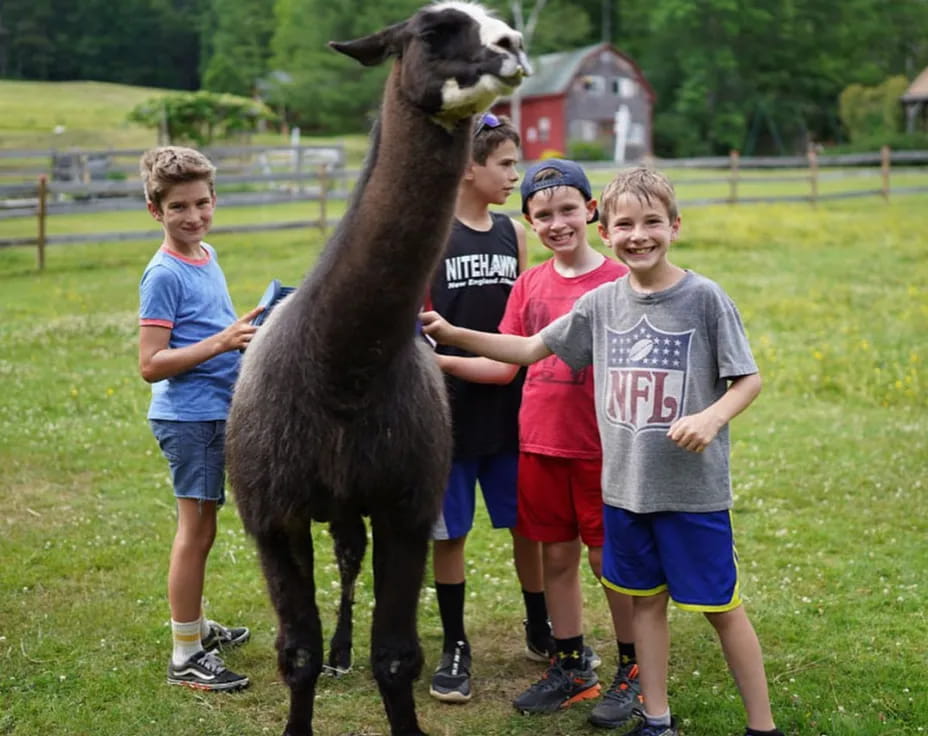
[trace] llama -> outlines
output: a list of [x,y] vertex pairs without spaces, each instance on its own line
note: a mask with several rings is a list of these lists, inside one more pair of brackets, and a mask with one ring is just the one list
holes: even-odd
[[427,343],[416,335],[416,315],[449,233],[458,183],[469,157],[473,115],[489,107],[497,96],[510,92],[530,70],[518,33],[474,3],[442,2],[422,8],[409,19],[361,39],[329,45],[368,67],[396,56],[385,86],[380,117],[373,130],[370,153],[344,217],[302,285],[275,309],[246,351],[228,422],[227,445],[229,478],[244,526],[256,542],[269,593],[279,619],[278,667],[291,692],[286,736],[311,735],[315,687],[324,665],[322,631],[315,599],[311,521],[328,521],[335,545],[343,588],[338,627],[331,643],[329,664],[340,668],[350,661],[352,588],[367,545],[364,515],[371,519],[375,602],[371,634],[371,667],[394,736],[421,736],[411,688],[424,663],[416,627],[416,611],[426,563],[431,526],[437,515],[450,464],[451,438],[443,381]]

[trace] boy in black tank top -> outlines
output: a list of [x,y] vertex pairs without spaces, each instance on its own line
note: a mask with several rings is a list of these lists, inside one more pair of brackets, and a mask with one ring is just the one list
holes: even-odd
[[[464,625],[465,576],[465,541],[474,519],[476,486],[479,482],[493,527],[509,529],[513,536],[514,560],[526,607],[526,655],[547,662],[551,643],[543,590],[540,545],[515,534],[518,451],[518,415],[522,381],[517,366],[491,379],[493,383],[474,383],[460,378],[485,360],[452,348],[438,347],[437,358],[446,375],[452,411],[454,460],[439,519],[433,531],[433,563],[436,593],[443,630],[443,651],[430,686],[430,695],[444,702],[461,703],[471,699],[471,651]],[[497,331],[512,284],[527,264],[525,228],[510,217],[489,211],[490,204],[503,204],[518,182],[519,135],[506,119],[487,113],[476,119],[471,160],[460,185],[452,232],[432,284],[427,305],[459,324],[480,330]]]

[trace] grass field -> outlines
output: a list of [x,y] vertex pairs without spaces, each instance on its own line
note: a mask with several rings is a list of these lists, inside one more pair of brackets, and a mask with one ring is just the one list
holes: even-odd
[[[928,240],[924,217],[926,197],[898,197],[888,204],[876,199],[831,204],[687,209],[673,260],[719,280],[740,306],[766,385],[761,397],[733,424],[733,466],[743,593],[765,651],[777,724],[790,736],[875,736],[925,733],[928,728],[926,583],[928,524],[924,511],[928,442],[925,330],[928,325]],[[136,371],[137,280],[156,242],[54,247],[43,274],[35,274],[32,248],[0,249],[0,686],[0,734],[108,736],[173,733],[248,736],[281,732],[286,712],[286,691],[275,674],[274,622],[252,547],[231,505],[223,512],[207,579],[208,613],[224,621],[252,626],[253,641],[227,655],[229,666],[252,677],[253,687],[237,695],[200,695],[163,684],[170,638],[164,580],[174,525],[172,496],[166,469],[144,420],[149,391]],[[426,654],[426,674],[415,687],[422,724],[433,735],[541,736],[591,734],[585,704],[547,718],[517,716],[509,701],[541,671],[521,656],[521,603],[504,535],[490,532],[482,516],[469,544],[468,623],[475,651],[475,699],[464,707],[445,706],[428,698],[427,674],[436,663],[441,637],[433,590],[423,590],[419,629]],[[744,730],[741,707],[708,624],[696,615],[672,611],[671,701],[687,736],[727,736]],[[257,301],[270,277],[296,284],[321,247],[319,233],[290,232],[213,237],[240,313]],[[366,661],[372,584],[366,570],[358,596],[356,669],[347,679],[322,681],[315,711],[320,736],[385,734],[386,720]],[[611,679],[615,655],[602,596],[588,575],[585,581],[587,634],[605,658],[601,676]],[[319,601],[330,633],[337,596],[336,571],[325,529],[317,526]],[[219,208],[217,225],[240,215]],[[532,261],[546,257],[533,242]]]

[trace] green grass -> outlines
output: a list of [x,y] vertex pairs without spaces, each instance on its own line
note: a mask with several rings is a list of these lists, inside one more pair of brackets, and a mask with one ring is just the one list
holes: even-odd
[[[913,217],[925,207],[924,196],[823,204],[687,209],[673,260],[718,280],[739,304],[766,384],[763,394],[733,425],[735,516],[746,602],[763,644],[777,723],[790,736],[875,736],[925,733],[928,717],[924,667],[928,658],[925,575],[928,564],[925,476],[928,440],[924,334],[928,319],[928,237]],[[231,505],[223,511],[207,579],[208,611],[220,620],[252,626],[253,641],[227,655],[229,666],[252,677],[253,687],[239,695],[200,695],[163,684],[170,642],[164,579],[175,520],[166,467],[144,421],[149,391],[136,372],[137,281],[157,242],[52,247],[43,274],[35,273],[33,248],[0,249],[0,560],[0,734],[121,736],[130,733],[193,733],[246,736],[281,732],[288,695],[275,674],[274,621],[254,552]],[[442,706],[427,695],[427,673],[435,665],[442,637],[432,589],[424,589],[419,617],[427,670],[415,689],[422,724],[432,735],[542,736],[588,734],[586,704],[547,718],[515,715],[509,701],[541,671],[520,656],[521,602],[504,534],[491,532],[482,513],[469,544],[468,626],[475,649],[475,699],[465,707]],[[672,611],[671,699],[687,736],[741,734],[743,712],[708,624],[698,615]],[[270,277],[296,284],[320,248],[318,232],[286,232],[213,237],[240,313],[256,302]],[[356,671],[346,679],[321,681],[316,711],[317,734],[383,735],[387,723],[366,661],[372,586],[367,566],[358,593]],[[588,574],[585,580],[587,634],[605,657],[603,677],[611,677],[615,654],[603,597]],[[337,574],[325,530],[317,526],[319,601],[330,634],[337,597]],[[220,207],[216,224],[238,215]],[[546,256],[532,241],[533,263]]]

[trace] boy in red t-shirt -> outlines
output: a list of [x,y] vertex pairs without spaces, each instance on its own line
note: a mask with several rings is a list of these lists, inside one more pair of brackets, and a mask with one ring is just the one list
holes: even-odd
[[[525,381],[519,419],[520,442],[517,534],[542,542],[546,602],[554,633],[556,655],[544,676],[513,701],[516,708],[524,712],[551,713],[580,700],[596,697],[602,690],[583,640],[582,599],[579,573],[582,545],[587,544],[589,565],[600,579],[603,537],[601,477],[602,452],[595,412],[592,370],[575,371],[553,355],[529,367]],[[629,269],[592,248],[587,238],[587,225],[598,218],[597,205],[582,167],[571,161],[550,159],[534,164],[526,173],[521,186],[523,215],[554,257],[520,275],[509,297],[499,332],[524,336],[533,335],[569,310],[580,295],[623,276]],[[618,669],[612,684],[590,717],[597,726],[625,723],[634,708],[641,707],[631,620],[631,598],[604,587],[610,607],[619,650]],[[471,380],[500,382],[514,375],[518,367],[482,358],[470,359]]]

